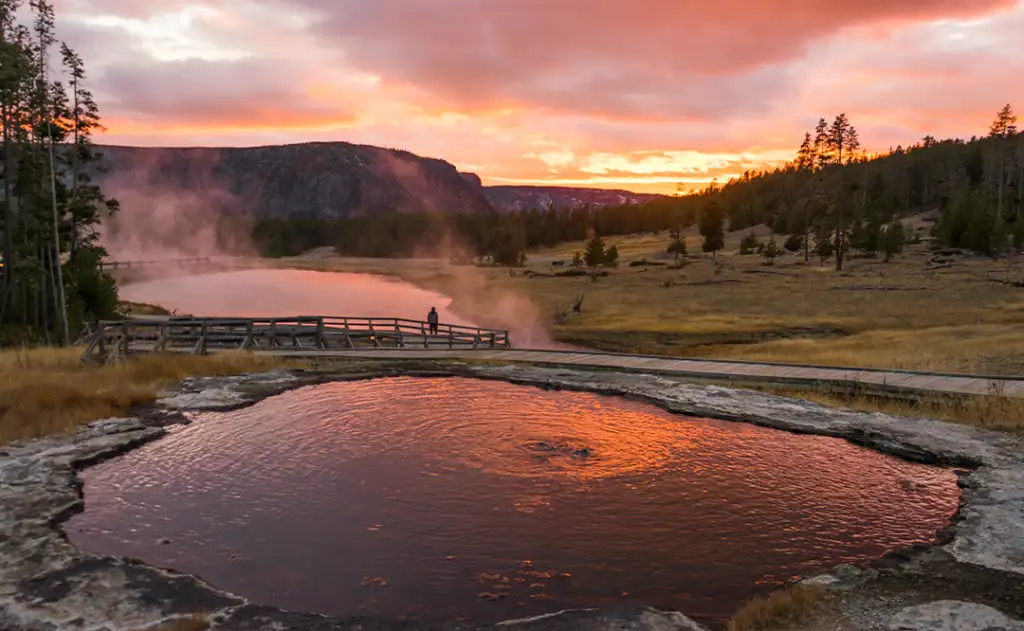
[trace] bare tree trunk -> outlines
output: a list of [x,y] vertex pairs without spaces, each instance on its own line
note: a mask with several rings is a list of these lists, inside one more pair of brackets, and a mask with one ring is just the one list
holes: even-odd
[[71,82],[73,97],[73,143],[71,148],[72,174],[71,192],[69,197],[71,210],[70,225],[69,259],[74,262],[76,256],[77,246],[77,224],[74,212],[74,207],[79,185],[79,148],[80,136],[79,131],[80,125],[79,106],[79,83],[77,78],[73,78]]
[[67,345],[71,343],[66,300],[63,278],[62,265],[60,260],[61,246],[60,248],[59,220],[57,204],[55,166],[53,150],[53,139],[51,134],[48,146],[49,152],[50,182],[51,204],[52,204],[54,249],[53,257],[58,291],[58,302],[62,327],[62,344]]
[[65,293],[64,289],[62,267],[60,260],[61,251],[59,229],[59,219],[56,190],[55,161],[53,147],[54,140],[52,134],[53,122],[56,112],[51,110],[47,93],[48,89],[46,67],[48,57],[46,48],[41,30],[39,38],[41,60],[40,64],[41,108],[39,119],[41,124],[46,125],[47,129],[46,137],[41,140],[47,145],[50,176],[50,187],[53,227],[53,242],[56,280],[59,289],[58,302],[62,327],[62,344],[70,344],[70,337]]
[[1003,216],[1003,193],[1006,167],[1005,158],[1001,156],[1000,157],[998,176],[997,208],[997,216],[1002,219]]
[[803,247],[805,264],[809,262],[809,244],[810,234],[809,211],[809,203],[804,202],[805,212],[804,241]]
[[11,154],[11,146],[9,113],[6,103],[2,108],[3,140],[4,214],[4,229],[1,253],[4,265],[0,282],[0,319],[2,317],[10,303],[13,277],[14,255],[13,248],[13,240],[14,220],[11,179],[13,174]]
[[836,234],[835,253],[836,271],[842,271],[844,259],[845,241],[845,227],[844,208],[843,199],[837,205],[837,221]]
[[47,248],[41,246],[36,254],[40,257],[41,270],[40,268],[40,289],[39,293],[41,306],[42,320],[42,329],[44,334],[44,338],[47,345],[51,343],[48,293],[47,286],[47,279],[48,275],[52,280],[52,274],[47,272],[48,263]]

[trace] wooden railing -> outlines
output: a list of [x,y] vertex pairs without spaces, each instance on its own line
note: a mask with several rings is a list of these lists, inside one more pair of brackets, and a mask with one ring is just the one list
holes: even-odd
[[370,348],[441,348],[477,349],[512,348],[508,331],[440,323],[433,332],[427,322],[398,318],[301,316],[277,318],[170,318],[166,320],[150,320],[136,319],[100,322],[82,359],[117,361],[135,353],[184,352],[204,355],[211,350],[271,350],[285,348],[318,350]]
[[113,260],[101,261],[100,265],[101,269],[109,270],[128,269],[132,269],[157,266],[173,266],[196,265],[207,264],[211,262],[211,257],[192,257],[188,258],[148,260],[122,261]]

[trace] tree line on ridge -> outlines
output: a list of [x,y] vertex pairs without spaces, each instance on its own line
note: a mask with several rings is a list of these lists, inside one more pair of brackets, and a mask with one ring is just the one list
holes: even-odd
[[900,219],[926,211],[936,211],[935,243],[992,256],[1024,245],[1024,135],[1019,132],[1011,105],[1001,108],[984,138],[938,140],[929,136],[908,147],[899,146],[881,155],[867,156],[861,147],[857,130],[844,113],[829,122],[822,117],[813,131],[807,133],[793,161],[781,167],[746,173],[722,185],[714,183],[692,194],[669,197],[642,204],[573,209],[539,208],[507,213],[485,212],[463,215],[389,213],[329,220],[310,216],[259,220],[253,227],[253,239],[262,253],[269,256],[297,255],[315,247],[332,246],[345,256],[402,257],[421,252],[444,252],[453,242],[507,266],[523,263],[522,251],[592,237],[678,230],[700,224],[704,252],[714,253],[724,247],[724,233],[767,223],[792,251],[802,251],[805,257],[833,258],[838,269],[850,254],[891,256],[899,251],[906,237]]

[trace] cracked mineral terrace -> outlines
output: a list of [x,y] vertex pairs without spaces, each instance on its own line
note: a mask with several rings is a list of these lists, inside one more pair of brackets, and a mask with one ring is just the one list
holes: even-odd
[[[839,437],[901,458],[968,469],[961,477],[962,508],[935,545],[895,552],[865,567],[840,566],[832,573],[807,580],[828,587],[835,596],[833,611],[801,628],[808,630],[1024,630],[1024,490],[1024,441],[1018,436],[935,421],[837,410],[802,401],[748,391],[690,384],[674,379],[646,375],[432,362],[351,362],[312,370],[286,370],[224,378],[188,379],[154,406],[133,417],[98,421],[70,436],[47,438],[0,447],[0,631],[82,630],[126,631],[153,628],[192,614],[204,614],[213,629],[245,631],[261,629],[302,630],[412,629],[415,623],[374,619],[341,620],[261,606],[217,589],[195,577],[152,567],[136,560],[86,555],[66,539],[60,523],[84,506],[77,470],[116,456],[166,435],[168,425],[187,423],[189,411],[236,409],[296,387],[332,381],[395,376],[459,376],[498,380],[546,388],[596,392],[646,401],[675,413],[754,423],[787,431]],[[501,623],[492,628],[516,627],[529,631],[568,630],[700,631],[702,627],[680,613],[637,607],[602,610],[578,610]],[[463,624],[451,624],[451,631],[470,628]]]

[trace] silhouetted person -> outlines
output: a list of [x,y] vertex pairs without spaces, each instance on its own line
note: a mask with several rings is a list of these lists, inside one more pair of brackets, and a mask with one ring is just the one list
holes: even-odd
[[436,308],[432,307],[428,314],[427,319],[429,326],[431,335],[438,335],[438,327],[439,317]]

